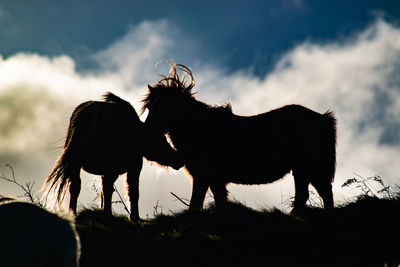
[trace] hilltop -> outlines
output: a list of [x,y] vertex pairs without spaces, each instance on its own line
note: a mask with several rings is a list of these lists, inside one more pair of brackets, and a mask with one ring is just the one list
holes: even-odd
[[81,237],[82,249],[81,266],[233,266],[385,266],[393,266],[400,261],[400,250],[398,244],[400,237],[399,224],[400,203],[399,198],[391,199],[381,199],[373,197],[364,197],[327,212],[318,208],[308,208],[302,216],[293,217],[277,210],[265,211],[257,211],[238,203],[231,203],[223,208],[210,207],[200,211],[185,211],[172,215],[160,215],[153,219],[133,223],[123,216],[106,217],[98,210],[83,210],[76,218],[77,229]]

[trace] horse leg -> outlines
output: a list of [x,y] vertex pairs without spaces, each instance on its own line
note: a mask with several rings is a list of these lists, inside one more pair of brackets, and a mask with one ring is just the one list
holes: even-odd
[[78,170],[73,171],[71,175],[70,176],[70,198],[69,209],[72,210],[75,215],[77,214],[77,207],[78,197],[80,193],[81,188],[80,169],[76,169]]
[[206,193],[208,189],[209,185],[200,179],[197,179],[193,178],[193,181],[192,194],[190,202],[189,209],[201,209],[203,206],[204,201]]
[[108,215],[112,215],[112,195],[114,191],[113,187],[114,183],[118,177],[118,175],[112,175],[109,174],[102,176],[102,183],[101,204],[101,209]]
[[139,209],[138,205],[139,199],[139,179],[143,161],[141,157],[137,162],[139,163],[137,164],[136,164],[135,168],[130,168],[127,174],[127,190],[130,202],[130,217],[131,221],[137,221],[140,219],[139,214]]
[[291,214],[296,214],[301,213],[302,210],[304,210],[307,201],[309,197],[309,192],[308,187],[310,182],[309,181],[304,175],[294,173],[295,191],[295,198],[292,211]]
[[333,209],[334,205],[332,189],[332,186],[330,180],[314,180],[316,181],[312,181],[311,183],[317,191],[320,196],[323,200],[325,210],[326,209]]
[[227,201],[228,192],[224,183],[215,183],[211,184],[210,188],[214,196],[215,204],[218,207],[223,206]]

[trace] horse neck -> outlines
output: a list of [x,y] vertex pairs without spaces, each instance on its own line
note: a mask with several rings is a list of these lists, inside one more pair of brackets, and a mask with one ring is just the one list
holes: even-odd
[[203,131],[210,127],[208,118],[210,117],[209,115],[215,111],[215,108],[197,100],[193,99],[191,103],[187,103],[188,108],[184,109],[182,117],[169,129],[168,134],[175,147],[179,151],[183,147],[191,146],[194,144],[193,139],[197,136]]

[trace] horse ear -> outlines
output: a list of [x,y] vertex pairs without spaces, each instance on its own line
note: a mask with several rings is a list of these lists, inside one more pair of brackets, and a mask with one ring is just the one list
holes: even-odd
[[188,87],[184,89],[183,92],[186,93],[191,94],[191,89],[193,88],[190,87]]
[[148,89],[151,90],[155,87],[152,87],[149,83],[148,85]]

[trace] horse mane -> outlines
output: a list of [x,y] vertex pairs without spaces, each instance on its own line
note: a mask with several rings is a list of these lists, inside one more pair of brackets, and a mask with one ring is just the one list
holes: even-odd
[[[168,76],[162,75],[161,74],[162,79],[157,82],[153,87],[154,88],[160,87],[167,88],[175,88],[179,89],[183,92],[193,95],[191,91],[192,89],[195,85],[195,81],[192,73],[190,69],[184,65],[180,64],[172,64]],[[181,76],[180,77],[179,72],[183,72]]]
[[[162,90],[167,89],[173,89],[187,96],[192,99],[195,99],[194,96],[197,92],[191,92],[195,85],[195,80],[191,71],[189,68],[182,64],[171,64],[170,70],[168,75],[159,75],[163,78],[152,86],[148,85],[149,91],[145,96],[142,101],[143,105],[139,114],[143,114],[150,104],[154,97],[152,93],[153,92],[158,89]],[[209,110],[212,109],[218,111],[224,111],[232,114],[232,106],[230,102],[227,102],[222,105],[209,105],[199,101],[196,101],[200,104],[205,108]],[[182,74],[178,75],[180,71]]]
[[[151,93],[158,89],[162,90],[167,89],[172,89],[184,94],[192,98],[196,94],[191,91],[195,85],[195,80],[192,73],[190,69],[184,65],[175,63],[171,65],[170,70],[168,75],[160,75],[162,78],[156,83],[152,86],[148,85],[149,90],[142,101],[143,105],[139,114],[143,114],[148,107],[154,96],[155,95]],[[179,75],[179,73],[180,72],[183,74]]]
[[229,102],[224,103],[223,105],[219,105],[211,106],[210,107],[216,110],[219,110],[224,111],[229,113],[233,113],[232,108],[232,104]]

